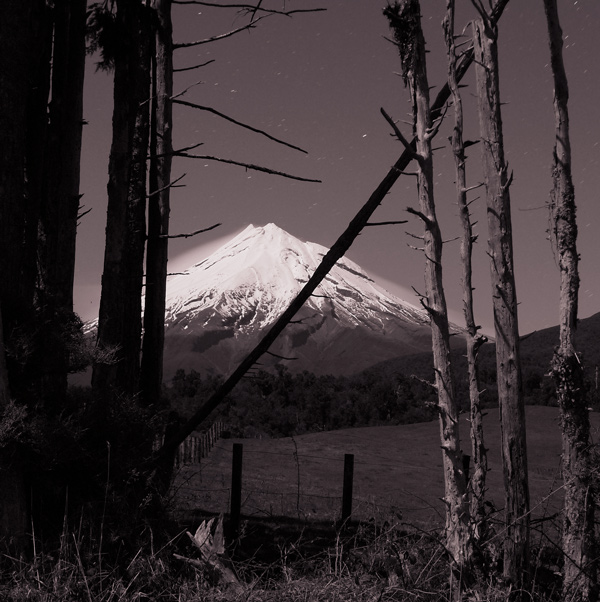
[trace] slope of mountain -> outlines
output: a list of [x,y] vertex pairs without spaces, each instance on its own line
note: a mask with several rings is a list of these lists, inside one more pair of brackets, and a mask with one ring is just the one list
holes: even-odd
[[[169,379],[178,368],[228,373],[235,367],[285,309],[314,271],[327,249],[317,244],[301,241],[274,225],[269,224],[263,227],[250,226],[206,259],[169,281],[167,292],[165,351],[165,378]],[[395,297],[376,284],[358,265],[344,257],[334,268],[271,349],[273,354],[296,359],[287,361],[271,355],[262,356],[262,366],[283,362],[293,371],[308,370],[317,373],[349,374],[389,358],[426,351],[430,345],[430,331],[426,312]]]

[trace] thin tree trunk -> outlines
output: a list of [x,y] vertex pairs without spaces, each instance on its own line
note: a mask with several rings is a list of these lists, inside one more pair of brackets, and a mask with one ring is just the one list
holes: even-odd
[[560,270],[560,343],[555,351],[552,363],[552,375],[555,382],[560,410],[563,441],[562,468],[565,492],[563,534],[564,567],[563,572],[563,600],[575,600],[588,601],[597,599],[597,567],[594,525],[595,512],[593,466],[591,456],[590,427],[582,364],[576,352],[575,342],[577,323],[579,284],[575,195],[571,172],[571,153],[569,131],[568,96],[568,84],[562,56],[563,41],[556,0],[544,0],[549,36],[552,69],[554,80],[554,106],[556,130],[552,172],[553,184],[550,205],[553,227],[553,240]]
[[159,402],[161,392],[163,368],[164,330],[168,251],[171,164],[172,152],[172,108],[173,82],[171,0],[153,0],[158,23],[155,35],[154,84],[153,89],[151,151],[149,186],[148,229],[143,349],[141,369],[141,385],[143,401],[147,405]]
[[404,81],[409,86],[413,102],[416,139],[416,159],[419,165],[417,178],[420,210],[418,214],[425,226],[424,238],[425,268],[425,300],[423,304],[429,315],[432,334],[433,355],[438,404],[444,474],[446,514],[446,547],[457,569],[461,572],[470,560],[469,512],[466,479],[463,466],[459,432],[459,409],[457,404],[450,356],[449,327],[442,275],[442,238],[436,215],[433,185],[433,160],[431,144],[433,126],[431,118],[425,54],[425,44],[420,21],[420,6],[418,0],[404,0],[388,6],[383,13],[388,17],[400,52]]
[[455,4],[454,0],[447,0],[447,13],[444,24],[448,56],[448,82],[452,95],[455,117],[455,122],[452,138],[452,146],[455,159],[457,198],[462,229],[461,247],[460,251],[462,268],[463,306],[466,328],[467,355],[470,407],[470,428],[473,472],[470,478],[471,502],[471,519],[474,530],[473,534],[476,541],[482,537],[484,528],[485,510],[484,506],[486,477],[488,469],[487,462],[487,451],[485,447],[481,406],[478,358],[478,350],[487,339],[478,333],[479,328],[476,324],[474,314],[472,275],[472,257],[473,245],[477,237],[473,235],[473,231],[467,199],[466,166],[466,158],[463,137],[463,112],[462,101],[459,91],[456,70],[457,57],[456,53],[454,27]]
[[510,199],[509,188],[511,181],[504,156],[499,87],[497,44],[497,29],[486,15],[475,21],[474,36],[477,89],[482,145],[483,169],[487,200],[488,236],[496,345],[497,378],[499,399],[505,496],[506,528],[504,535],[504,576],[515,585],[521,583],[528,569],[529,551],[529,497],[524,404],[523,400],[517,312],[517,301],[514,274]]
[[109,164],[108,201],[105,256],[97,340],[100,360],[93,367],[92,387],[100,397],[105,399],[113,393],[136,395],[139,391],[139,381],[141,338],[141,297],[143,281],[143,264],[145,240],[146,180],[146,162],[148,150],[150,84],[149,49],[149,28],[147,8],[136,0],[117,0],[117,23],[119,28],[120,44],[115,59],[113,124],[113,136]]

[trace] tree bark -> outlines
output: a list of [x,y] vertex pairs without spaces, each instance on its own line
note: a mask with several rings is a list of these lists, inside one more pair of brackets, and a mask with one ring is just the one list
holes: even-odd
[[488,340],[478,333],[479,328],[475,323],[472,278],[472,253],[475,240],[467,198],[466,167],[466,159],[463,135],[463,108],[457,80],[456,67],[457,62],[454,27],[455,4],[454,0],[447,0],[447,13],[444,24],[448,56],[448,84],[451,91],[455,117],[455,123],[451,141],[455,161],[457,200],[462,228],[462,234],[460,252],[462,269],[463,307],[466,329],[467,356],[470,408],[470,429],[473,471],[469,481],[471,496],[471,519],[474,539],[479,541],[483,537],[485,514],[485,489],[487,470],[487,451],[485,447],[481,406],[478,358],[478,349]]
[[[27,100],[33,79],[33,60],[31,54],[34,47],[33,6],[21,0],[9,0],[4,3],[0,25],[0,130],[3,142],[0,146],[0,321],[0,416],[4,416],[12,395],[25,389],[21,359],[27,350],[27,342],[21,336],[32,316],[33,304],[33,287],[27,277],[25,244],[29,212],[25,174],[27,147]],[[0,509],[0,539],[20,551],[25,545],[28,520],[24,467],[12,449],[4,449],[0,454],[0,490],[4,493]]]
[[40,235],[40,301],[43,323],[42,357],[43,395],[47,410],[51,413],[59,412],[66,392],[69,369],[69,339],[73,334],[69,331],[76,323],[73,313],[73,289],[75,262],[77,222],[79,203],[80,163],[83,120],[83,89],[85,65],[85,34],[86,0],[56,0],[53,11],[54,41],[52,64],[52,83],[45,167],[45,189],[41,212]]
[[446,547],[459,574],[463,572],[472,555],[469,531],[469,512],[466,479],[463,467],[459,430],[459,410],[456,398],[450,355],[448,316],[443,286],[442,265],[442,239],[435,209],[433,182],[433,160],[431,143],[433,128],[431,117],[425,54],[425,44],[420,21],[420,6],[418,0],[401,0],[390,5],[383,11],[389,20],[401,57],[403,79],[409,87],[413,103],[413,112],[415,123],[418,194],[420,209],[419,215],[425,226],[424,238],[425,270],[425,300],[423,304],[429,315],[432,334],[433,358],[437,393],[444,474],[446,514]]
[[149,45],[149,16],[146,7],[137,0],[117,0],[117,32],[119,43],[115,59],[113,125],[113,135],[109,163],[108,200],[105,253],[97,341],[99,359],[94,366],[91,386],[100,398],[107,399],[114,394],[136,395],[139,391],[139,381],[141,338],[141,297],[143,282],[143,264],[146,230],[145,220],[146,202],[146,162],[148,150],[150,84]]
[[500,103],[496,28],[487,15],[474,22],[474,40],[477,87],[484,180],[486,189],[488,228],[488,251],[490,263],[496,345],[497,378],[499,399],[506,509],[506,528],[504,538],[504,576],[513,583],[521,584],[529,565],[529,497],[524,406],[522,388],[516,292],[514,274],[510,199],[509,188],[511,180],[504,156]]
[[554,86],[554,108],[556,129],[552,171],[553,185],[550,201],[550,206],[553,228],[552,236],[560,272],[560,344],[555,350],[552,362],[552,375],[555,382],[560,410],[563,444],[562,467],[565,494],[562,542],[564,557],[563,582],[563,600],[595,601],[598,597],[596,548],[594,520],[595,516],[593,462],[591,455],[590,425],[587,407],[582,363],[577,354],[575,344],[577,325],[579,283],[575,194],[572,179],[568,103],[568,84],[562,56],[563,41],[556,0],[544,0],[548,28]]
[[163,370],[164,328],[167,272],[172,146],[172,106],[173,82],[171,0],[154,0],[153,7],[156,12],[157,24],[155,35],[155,56],[153,68],[153,91],[148,212],[148,227],[143,350],[141,368],[141,385],[143,402],[148,406],[160,400]]

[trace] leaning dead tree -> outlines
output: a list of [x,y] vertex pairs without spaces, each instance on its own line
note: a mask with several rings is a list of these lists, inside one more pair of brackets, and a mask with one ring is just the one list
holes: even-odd
[[490,263],[496,345],[497,383],[499,397],[505,496],[506,527],[504,534],[504,575],[513,584],[521,583],[528,568],[529,546],[529,500],[524,403],[523,399],[516,294],[513,258],[510,193],[509,189],[512,180],[504,154],[499,83],[497,40],[497,27],[480,0],[472,0],[481,17],[474,22],[474,41],[483,171],[486,193],[488,225],[488,252]]
[[576,340],[579,284],[575,195],[571,171],[571,153],[569,133],[568,84],[562,54],[563,41],[556,0],[544,0],[548,28],[554,86],[554,109],[556,128],[552,170],[553,188],[550,196],[551,236],[560,272],[560,344],[555,350],[552,362],[552,375],[555,382],[560,411],[563,443],[562,468],[565,494],[562,545],[564,556],[563,583],[563,600],[589,601],[597,599],[597,561],[595,553],[595,507],[594,496],[595,492],[591,451],[589,414],[587,408],[582,361],[576,350]]
[[[169,456],[219,405],[243,377],[270,347],[317,288],[340,258],[344,256],[356,238],[362,231],[377,208],[383,201],[395,183],[414,158],[411,142],[411,150],[405,149],[396,162],[389,170],[363,206],[354,217],[323,258],[320,264],[293,301],[266,333],[255,347],[221,385],[172,436],[167,438],[150,463],[149,469],[164,462],[164,458]],[[431,120],[437,119],[450,96],[449,86],[444,84],[431,107]],[[474,59],[473,49],[469,49],[460,58],[457,65],[457,78],[458,82],[466,74]],[[508,0],[501,0],[495,6],[491,15],[491,21],[495,24],[505,9]]]
[[451,91],[455,120],[451,141],[455,162],[456,192],[462,231],[460,254],[462,270],[463,307],[466,329],[466,349],[468,372],[470,407],[470,428],[473,470],[469,480],[469,487],[471,495],[471,518],[474,541],[480,540],[483,535],[485,515],[484,497],[487,471],[487,451],[485,447],[480,396],[480,386],[478,356],[479,349],[488,339],[479,333],[480,327],[475,323],[472,278],[472,256],[473,246],[477,238],[473,231],[467,194],[469,190],[467,186],[465,145],[463,137],[463,107],[456,74],[456,66],[458,60],[454,25],[455,21],[455,0],[447,0],[447,13],[443,23],[447,47],[448,61],[448,84]]

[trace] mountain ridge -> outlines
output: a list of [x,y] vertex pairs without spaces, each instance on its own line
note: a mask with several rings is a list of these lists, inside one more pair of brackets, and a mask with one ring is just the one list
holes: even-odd
[[[285,310],[319,264],[327,249],[315,243],[301,241],[273,224],[258,227],[251,225],[212,254],[169,281],[167,288],[165,347],[165,379],[171,378],[178,368],[227,374],[234,369],[260,339],[265,331]],[[431,338],[428,316],[425,311],[399,299],[381,287],[357,264],[346,258],[341,258],[270,350],[274,355],[263,356],[260,367],[269,367],[282,361],[278,356],[297,358],[286,362],[291,370],[297,372],[306,370],[318,373],[350,374],[392,357],[429,350]],[[455,334],[461,329],[453,327]]]

